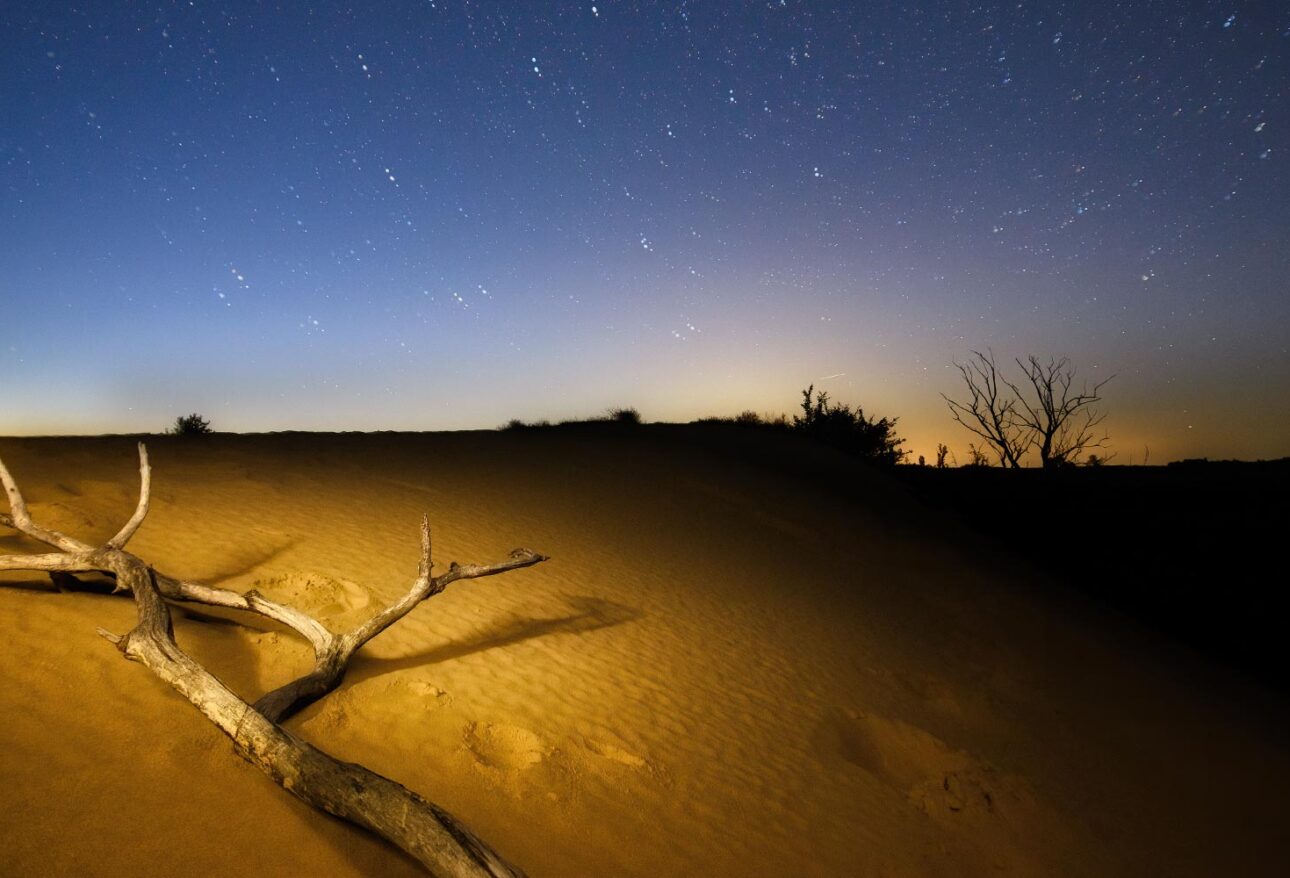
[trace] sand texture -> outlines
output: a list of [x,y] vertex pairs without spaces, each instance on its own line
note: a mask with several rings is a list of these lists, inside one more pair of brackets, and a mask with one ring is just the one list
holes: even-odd
[[[436,564],[497,561],[519,545],[553,557],[538,567],[452,586],[367,646],[340,689],[287,724],[323,750],[386,774],[440,803],[534,876],[1285,875],[1280,779],[1290,776],[1283,712],[1267,696],[1044,584],[1027,568],[990,559],[937,516],[923,513],[892,481],[824,453],[786,469],[760,465],[755,448],[732,461],[678,437],[548,433],[219,437],[152,440],[153,510],[130,548],[168,573],[268,595],[310,611],[335,628],[356,623],[405,590],[415,575],[420,514],[430,512]],[[118,596],[58,592],[40,575],[6,574],[0,592],[0,874],[415,876],[416,865],[369,836],[306,808],[233,754],[229,742],[177,694],[94,635],[96,625],[121,633],[132,625],[133,603]],[[36,519],[90,540],[108,538],[133,509],[136,473],[132,439],[0,440]],[[194,612],[178,614],[177,640],[249,701],[310,665],[306,645],[261,621]],[[9,530],[0,530],[0,552],[34,550]]]

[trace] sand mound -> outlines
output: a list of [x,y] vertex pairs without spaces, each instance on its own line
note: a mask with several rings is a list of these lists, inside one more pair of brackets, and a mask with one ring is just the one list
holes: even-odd
[[[775,449],[751,449],[777,465],[727,460],[682,439],[523,434],[228,437],[153,444],[155,508],[132,548],[163,570],[243,590],[255,588],[308,610],[337,631],[356,623],[405,590],[415,574],[419,516],[431,512],[436,563],[498,560],[522,544],[555,559],[531,570],[455,585],[369,644],[342,688],[291,721],[293,729],[339,758],[358,761],[434,798],[534,875],[1282,875],[1277,778],[1290,766],[1274,706],[1124,625],[988,566],[887,481],[826,455],[784,466]],[[0,807],[0,873],[242,875],[249,865],[269,875],[415,875],[413,864],[369,839],[296,803],[232,754],[226,741],[178,696],[94,637],[94,627],[128,630],[133,607],[118,596],[52,591],[37,577],[9,576],[0,591]],[[127,440],[3,440],[0,449],[40,517],[85,536],[108,536],[133,508],[133,448]],[[178,641],[249,699],[309,667],[308,649],[274,627],[196,611],[178,619]],[[31,550],[20,538],[0,532],[0,552]],[[194,827],[172,836],[161,825]]]

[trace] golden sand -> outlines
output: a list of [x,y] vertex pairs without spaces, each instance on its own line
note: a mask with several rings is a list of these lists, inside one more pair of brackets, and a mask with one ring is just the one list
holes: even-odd
[[[585,436],[557,431],[492,434],[217,437],[152,440],[153,510],[130,548],[165,572],[241,590],[253,588],[314,613],[335,628],[354,624],[408,587],[415,575],[420,514],[430,512],[436,564],[497,561],[518,545],[553,556],[539,567],[452,586],[366,647],[342,688],[288,723],[323,750],[386,774],[441,804],[533,876],[831,875],[1283,875],[1281,779],[1290,775],[1281,714],[1269,698],[985,555],[881,476],[827,455],[803,464],[832,475],[812,481],[747,462],[729,461],[676,437]],[[415,876],[417,866],[371,837],[300,804],[232,753],[230,743],[184,700],[93,633],[129,630],[134,605],[120,596],[54,592],[39,575],[5,574],[0,596],[0,874]],[[38,520],[88,539],[108,538],[134,508],[134,444],[128,439],[8,440],[0,448]],[[178,641],[248,700],[309,667],[307,647],[266,623],[192,614],[177,621]],[[32,551],[31,544],[4,530],[0,552]]]

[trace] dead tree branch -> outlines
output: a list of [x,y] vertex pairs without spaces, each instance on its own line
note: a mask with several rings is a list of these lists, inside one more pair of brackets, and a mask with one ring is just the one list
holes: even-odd
[[[138,661],[178,691],[233,740],[237,752],[294,795],[320,809],[376,833],[413,856],[433,874],[441,876],[517,876],[522,874],[443,809],[393,781],[358,765],[339,761],[280,727],[280,718],[335,689],[343,677],[349,660],[359,648],[453,581],[492,575],[541,563],[546,557],[520,548],[506,560],[494,565],[452,565],[442,577],[431,576],[429,519],[422,518],[422,549],[419,574],[411,589],[400,599],[348,633],[337,635],[305,613],[269,600],[253,591],[244,595],[164,576],[124,548],[146,517],[149,508],[150,472],[146,450],[140,443],[140,497],[133,515],[115,536],[98,548],[33,522],[18,487],[1,460],[0,477],[10,503],[10,515],[0,514],[0,523],[61,551],[42,554],[0,556],[0,570],[35,570],[64,573],[99,572],[115,578],[116,590],[131,592],[138,610],[138,625],[123,636],[98,629],[128,659]],[[177,646],[167,600],[190,602],[256,613],[298,631],[315,649],[315,670],[263,697],[252,707]]]
[[[418,576],[411,588],[402,598],[353,630],[340,635],[328,633],[320,642],[314,642],[315,666],[310,672],[264,695],[252,706],[271,721],[279,722],[331,691],[340,683],[351,658],[358,649],[403,617],[423,601],[441,592],[453,581],[493,575],[539,563],[544,557],[526,549],[515,549],[506,561],[491,565],[460,565],[453,563],[446,574],[432,578],[430,556],[431,540],[428,518],[423,516],[421,528],[422,552]],[[257,593],[251,592],[246,596],[255,601],[263,600]]]

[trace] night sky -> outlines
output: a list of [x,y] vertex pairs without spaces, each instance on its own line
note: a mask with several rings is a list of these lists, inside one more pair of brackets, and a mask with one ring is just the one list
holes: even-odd
[[1104,391],[1117,463],[1196,456],[1274,457],[1290,453],[1290,4],[1280,2],[939,4],[786,2],[374,3],[7,3],[0,11],[0,434],[158,431],[193,410],[222,430],[492,428],[512,418],[561,420],[631,404],[649,421],[794,408],[807,383],[899,423],[915,455],[968,443],[939,396],[958,390],[952,360],[991,346],[999,356],[1067,354],[1091,381],[1115,375]]

